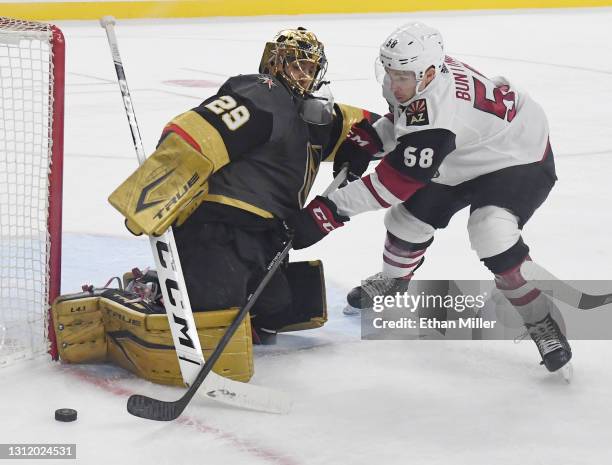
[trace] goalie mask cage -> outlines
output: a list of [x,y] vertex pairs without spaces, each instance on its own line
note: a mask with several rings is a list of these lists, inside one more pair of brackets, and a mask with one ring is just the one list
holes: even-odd
[[61,274],[61,225],[64,77],[64,39],[60,30],[53,25],[0,17],[0,367],[49,351],[54,359],[58,356],[54,333],[50,321],[50,303],[59,295]]

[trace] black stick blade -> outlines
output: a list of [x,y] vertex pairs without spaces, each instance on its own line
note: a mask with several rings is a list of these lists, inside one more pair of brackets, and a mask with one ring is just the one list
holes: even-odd
[[180,401],[168,402],[136,394],[129,397],[127,404],[127,409],[129,413],[135,416],[151,420],[160,421],[172,421],[179,417],[185,407]]
[[612,294],[598,295],[592,295],[583,293],[579,303],[578,308],[582,310],[588,310],[607,305],[612,303]]

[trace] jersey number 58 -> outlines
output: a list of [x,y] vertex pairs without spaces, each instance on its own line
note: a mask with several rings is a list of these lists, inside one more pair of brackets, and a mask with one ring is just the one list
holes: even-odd
[[418,148],[409,146],[404,150],[404,164],[408,167],[413,167],[417,165],[422,168],[428,168],[432,166],[433,160],[434,150],[430,148],[425,148],[420,151],[418,155],[417,154]]

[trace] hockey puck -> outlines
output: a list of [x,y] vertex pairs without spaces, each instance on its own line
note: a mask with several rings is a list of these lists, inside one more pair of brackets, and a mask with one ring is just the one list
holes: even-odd
[[71,422],[76,420],[77,418],[77,411],[73,409],[67,408],[60,408],[55,411],[55,420],[63,422]]

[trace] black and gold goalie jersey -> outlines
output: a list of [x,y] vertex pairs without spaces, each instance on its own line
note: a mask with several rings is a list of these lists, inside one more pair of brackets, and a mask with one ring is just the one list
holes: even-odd
[[198,133],[204,125],[207,132],[214,132],[216,143],[224,146],[225,150],[217,150],[227,156],[223,167],[213,173],[208,180],[208,191],[197,213],[201,220],[207,221],[203,216],[241,216],[211,203],[234,207],[263,218],[284,218],[303,206],[318,170],[321,161],[333,159],[333,155],[353,124],[365,118],[363,110],[336,104],[334,118],[331,124],[324,126],[308,124],[301,118],[298,107],[300,102],[275,78],[265,75],[243,75],[227,80],[215,96],[211,97],[189,113],[191,118],[182,120],[180,128],[190,134]]
[[308,124],[300,115],[300,101],[278,79],[262,74],[232,77],[223,84],[217,94],[204,101],[201,105],[174,118],[165,128],[156,150],[110,197],[109,201],[127,218],[128,228],[151,234],[159,234],[172,225],[179,226],[194,215],[190,221],[202,222],[219,221],[235,224],[264,221],[276,218],[284,219],[303,206],[322,160],[331,160],[354,124],[371,117],[365,110],[339,104],[334,105],[334,115],[329,125]]

